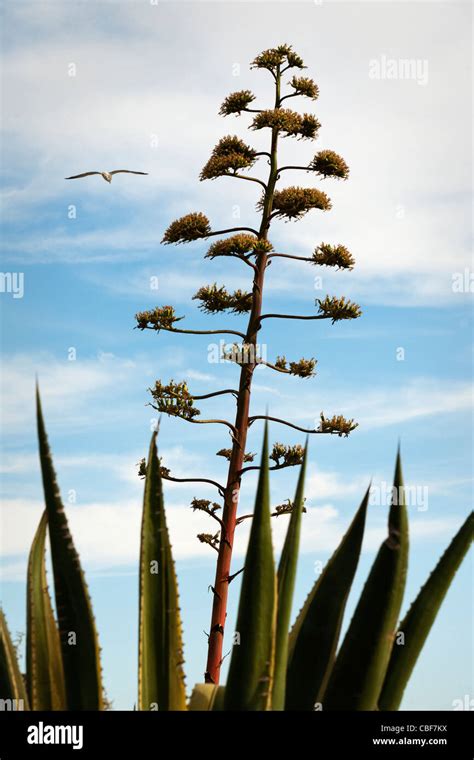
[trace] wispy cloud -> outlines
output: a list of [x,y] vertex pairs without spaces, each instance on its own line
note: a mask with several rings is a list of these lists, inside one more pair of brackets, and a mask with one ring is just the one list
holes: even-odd
[[[141,510],[141,503],[134,501],[92,502],[79,506],[67,508],[68,518],[76,546],[88,571],[115,570],[138,563]],[[6,580],[23,580],[27,554],[44,507],[42,502],[34,500],[5,500],[2,509],[2,520],[5,536],[2,546],[3,576]],[[305,515],[301,541],[301,553],[314,555],[315,561],[334,551],[348,527],[348,518],[332,505],[327,503],[317,507],[310,507]],[[196,534],[209,529],[208,516],[190,511],[188,506],[174,504],[167,507],[167,517],[175,559],[206,558],[211,549],[197,541]],[[458,528],[463,517],[438,518],[422,516],[411,520],[411,537],[417,542],[444,539]],[[386,535],[386,515],[369,514],[370,523],[367,527],[363,552],[374,552]],[[284,541],[287,525],[287,517],[273,519],[273,540],[276,553],[280,551]],[[249,524],[243,523],[236,536],[234,555],[237,560],[245,555],[248,538]]]
[[[51,412],[51,424],[55,426],[82,427],[94,420],[94,426],[115,419],[115,413],[108,400],[112,392],[115,402],[125,408],[130,393],[143,393],[144,380],[151,383],[154,378],[148,357],[140,354],[126,358],[107,353],[75,361],[62,360],[47,352],[35,354],[16,354],[5,358],[0,384],[2,395],[2,422],[4,431],[15,432],[22,431],[34,416],[34,376],[38,373],[44,406]],[[406,423],[419,418],[452,414],[474,409],[474,391],[472,382],[429,377],[416,377],[396,386],[369,384],[359,391],[352,389],[348,401],[341,402],[347,395],[341,386],[319,387],[324,399],[325,413],[341,413],[356,418],[363,431]],[[292,395],[281,384],[273,389],[272,415],[288,418],[311,427],[319,424],[319,401],[316,409],[314,391],[301,391]],[[217,380],[213,374],[185,365],[189,358],[181,351],[161,352],[160,368],[163,373],[178,371],[185,377],[208,384]],[[257,392],[260,387],[267,396],[269,387],[257,378]]]
[[193,380],[197,380],[211,382],[215,382],[215,377],[209,374],[197,371],[198,370],[189,369],[184,372],[185,376],[186,377]]
[[445,415],[473,409],[474,401],[474,387],[471,382],[455,381],[441,382],[432,378],[416,378],[396,388],[382,390],[378,389],[370,390],[362,397],[351,399],[351,410],[366,430],[411,421],[418,418],[436,415]]
[[[225,89],[251,86],[259,96],[265,93],[263,80],[248,72],[247,63],[261,46],[256,18],[263,18],[265,9],[240,4],[239,18],[253,17],[245,40],[228,23],[224,42],[210,32],[231,6],[212,3],[187,8],[189,25],[175,24],[177,9],[164,2],[158,7],[114,8],[114,29],[99,12],[93,35],[87,15],[78,7],[68,11],[67,22],[77,31],[67,43],[59,32],[66,20],[62,11],[9,10],[9,19],[21,18],[23,38],[6,50],[4,64],[6,134],[10,163],[3,201],[11,220],[31,219],[34,207],[63,204],[65,221],[50,220],[47,233],[4,233],[6,256],[12,261],[83,263],[138,260],[158,246],[165,220],[194,209],[204,209],[215,224],[231,222],[237,208],[246,220],[255,218],[255,190],[223,179],[216,194],[216,183],[198,183],[198,173],[215,141],[229,128],[247,138],[246,117],[223,124],[216,114]],[[452,293],[452,275],[470,266],[467,229],[470,180],[468,162],[449,162],[444,159],[453,149],[469,153],[468,102],[461,87],[452,88],[466,51],[461,41],[440,47],[427,33],[423,52],[430,62],[430,81],[423,89],[414,82],[375,82],[368,77],[369,60],[380,55],[381,47],[397,50],[397,28],[407,44],[419,45],[415,31],[390,11],[392,23],[370,13],[370,26],[364,13],[342,25],[336,5],[317,9],[310,3],[302,5],[297,29],[286,4],[276,5],[272,19],[264,18],[270,37],[286,28],[310,65],[317,68],[322,97],[315,107],[323,122],[322,138],[346,156],[351,167],[351,182],[325,187],[335,202],[331,214],[310,214],[300,225],[277,225],[272,236],[276,245],[307,255],[322,240],[346,243],[356,256],[357,268],[348,278],[339,279],[350,295],[368,302],[404,306],[460,303],[467,294]],[[151,174],[145,178],[122,178],[109,187],[96,177],[75,184],[64,182],[65,172],[111,168],[125,159]],[[269,288],[306,294],[311,272],[279,262],[280,275],[269,277]],[[310,149],[292,141],[282,141],[282,160],[292,163],[310,159]],[[337,14],[338,44],[327,47],[321,25],[314,29],[315,12],[329,23]],[[347,129],[347,101],[340,92],[358,92],[351,118],[358,128]],[[192,48],[200,66],[198,74],[186,55],[177,59],[172,51]],[[78,219],[68,223],[66,212],[71,203],[78,207]],[[129,223],[103,222],[126,211]],[[260,148],[266,136],[252,132],[251,139]],[[455,143],[450,125],[453,113],[458,117]],[[95,75],[98,56],[103,61],[100,83]],[[298,174],[298,184],[312,184],[312,178]],[[195,90],[199,76],[206,79],[206,87]],[[135,287],[124,274],[123,288]],[[313,50],[324,50],[323,65]],[[34,122],[34,148],[28,149]],[[323,272],[324,281],[331,285],[334,278]],[[164,32],[173,26],[172,42]],[[432,18],[423,14],[424,29]],[[197,39],[194,35],[195,23],[201,30]],[[445,23],[457,23],[455,13]],[[393,136],[387,149],[387,131]],[[70,77],[69,65],[77,67]]]
[[[436,415],[446,415],[471,410],[474,405],[474,387],[471,382],[446,379],[442,381],[433,377],[416,377],[398,385],[379,385],[376,380],[360,390],[351,388],[350,398],[335,387],[321,388],[320,393],[324,395],[325,414],[337,412],[355,418],[361,429],[365,431],[409,422],[416,419]],[[286,418],[290,415],[295,420],[304,421],[309,427],[319,425],[319,409],[315,405],[314,393],[301,392],[293,396],[286,392],[272,404],[272,414]],[[340,402],[345,397],[347,401]]]

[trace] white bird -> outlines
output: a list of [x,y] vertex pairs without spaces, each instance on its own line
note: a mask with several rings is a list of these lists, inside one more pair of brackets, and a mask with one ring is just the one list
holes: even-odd
[[123,170],[116,170],[109,172],[104,171],[102,172],[97,171],[89,172],[84,173],[65,178],[67,180],[75,179],[89,176],[94,175],[99,175],[103,177],[103,179],[109,183],[111,183],[113,175],[120,173],[128,173],[140,175],[149,175],[145,172],[134,171],[128,170],[121,169]]

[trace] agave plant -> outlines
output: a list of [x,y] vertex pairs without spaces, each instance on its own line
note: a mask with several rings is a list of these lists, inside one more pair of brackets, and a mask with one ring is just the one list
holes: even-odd
[[[276,567],[272,543],[268,433],[265,427],[259,478],[242,580],[235,638],[226,685],[198,683],[187,700],[178,587],[166,519],[156,432],[152,437],[146,467],[141,535],[139,591],[138,710],[180,711],[187,710],[398,710],[407,683],[454,575],[473,541],[474,513],[466,518],[402,621],[398,624],[404,591],[408,558],[408,526],[400,453],[395,466],[394,498],[388,516],[388,534],[377,555],[344,638],[338,649],[346,604],[360,556],[369,499],[368,489],[343,539],[309,593],[290,630],[290,623],[304,505],[304,484],[307,447],[304,451],[294,500],[291,504],[285,541]],[[4,615],[0,610],[0,700],[14,709],[51,710],[99,710],[107,708],[102,685],[98,639],[87,586],[60,497],[37,392],[37,418],[41,467],[46,508],[40,518],[29,556],[27,578],[26,674],[22,675]],[[45,559],[46,534],[50,540],[57,618],[47,587]]]
[[[2,626],[0,695],[22,694],[23,703],[34,710],[100,710],[104,708],[104,701],[98,640],[91,602],[78,554],[75,548],[57,483],[43,419],[39,392],[37,388],[37,420],[40,460],[46,509],[40,518],[29,556],[27,582],[26,689],[21,690],[22,677],[12,654],[12,645],[5,622]],[[57,620],[54,616],[46,579],[45,550],[46,532],[49,537],[51,552]]]

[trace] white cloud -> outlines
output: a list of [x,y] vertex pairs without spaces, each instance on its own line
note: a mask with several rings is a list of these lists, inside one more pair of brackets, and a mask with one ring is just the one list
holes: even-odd
[[252,392],[257,392],[274,395],[281,396],[281,392],[277,389],[267,385],[263,385],[253,381],[252,386]]
[[[111,570],[138,564],[142,501],[138,500],[93,502],[79,506],[67,506],[67,513],[75,544],[85,566],[90,572]],[[12,499],[4,501],[2,508],[2,550],[3,566],[2,577],[7,580],[24,578],[23,572],[28,552],[43,509],[43,503],[35,500]],[[317,555],[332,553],[337,547],[350,522],[350,517],[343,515],[330,503],[317,507],[310,507],[304,517],[301,539],[301,552]],[[210,518],[183,505],[172,504],[167,507],[167,518],[175,559],[208,558],[211,549],[196,539],[197,532],[210,532],[215,527],[209,524]],[[440,539],[445,540],[457,530],[462,519],[455,517],[444,518],[423,516],[412,518],[410,525],[410,535],[416,542]],[[386,534],[386,514],[378,514],[369,511],[363,550],[367,552],[375,552]],[[248,539],[250,521],[245,521],[237,530],[233,556],[238,560],[244,558]],[[272,524],[274,548],[276,553],[280,552],[286,533],[288,517],[273,518]]]
[[[24,433],[35,417],[34,377],[38,377],[43,409],[49,429],[53,427],[67,427],[72,431],[78,428],[97,426],[117,419],[116,403],[122,402],[120,415],[122,423],[128,418],[136,416],[133,406],[124,404],[128,394],[144,391],[144,384],[153,378],[149,357],[137,354],[133,359],[116,356],[100,351],[94,356],[82,357],[79,352],[73,362],[68,360],[67,348],[62,359],[46,351],[34,353],[20,353],[4,356],[0,384],[2,426],[5,433]],[[180,365],[184,354],[178,348],[170,352],[162,351],[160,363],[161,368],[172,368]]]
[[471,382],[455,381],[441,382],[431,378],[417,378],[395,389],[375,390],[369,391],[362,397],[351,399],[351,411],[365,429],[376,428],[410,421],[421,417],[454,413],[463,411],[472,410],[474,399],[474,386]]
[[[34,417],[34,378],[37,371],[42,397],[43,409],[52,408],[56,423],[63,418],[63,424],[77,424],[81,413],[90,398],[99,395],[109,388],[115,375],[115,382],[121,382],[135,370],[135,365],[130,359],[108,359],[100,356],[95,359],[87,359],[79,361],[68,361],[66,354],[63,362],[45,352],[34,357],[28,354],[19,354],[10,358],[3,368],[1,378],[2,410],[2,422],[6,431],[24,430]],[[63,416],[67,410],[67,421]]]
[[[35,418],[34,401],[34,375],[38,374],[44,411],[48,422],[48,428],[60,427],[72,430],[116,422],[116,411],[110,400],[112,393],[115,404],[121,404],[121,419],[136,417],[137,393],[143,400],[144,387],[154,379],[148,356],[137,355],[131,359],[100,352],[96,357],[80,358],[76,361],[62,360],[46,352],[17,354],[5,358],[0,380],[0,390],[2,397],[2,425],[6,434],[23,433]],[[351,389],[350,399],[342,404],[340,399],[346,397],[335,384],[320,388],[326,414],[340,413],[355,418],[363,431],[410,422],[418,418],[472,411],[474,396],[473,383],[448,379],[439,380],[432,377],[417,377],[399,386],[369,385],[362,390]],[[271,415],[291,420],[307,428],[318,426],[320,408],[315,406],[314,392],[303,391],[290,395],[276,386],[273,393]],[[187,372],[190,379],[208,383],[214,379],[210,374],[189,368],[184,370],[185,362],[190,360],[183,350],[174,349],[169,353],[161,351],[160,370]],[[261,384],[261,390],[268,394],[268,387]],[[151,418],[155,413],[151,410],[146,419]],[[215,408],[219,410],[219,399]]]
[[[229,220],[235,203],[241,206],[242,218],[254,219],[255,188],[237,186],[230,181],[200,184],[196,178],[216,139],[227,130],[246,135],[246,118],[221,122],[216,113],[226,91],[249,86],[264,96],[268,91],[263,75],[248,72],[248,62],[263,45],[261,21],[270,38],[280,39],[282,27],[307,60],[321,87],[321,96],[315,108],[323,123],[320,147],[333,147],[346,157],[351,167],[351,182],[326,184],[335,206],[331,214],[311,214],[300,225],[279,225],[275,234],[276,243],[305,254],[323,239],[347,244],[357,259],[357,269],[344,280],[354,298],[402,306],[459,303],[460,295],[452,293],[451,274],[470,266],[466,227],[470,184],[469,160],[448,161],[446,155],[469,155],[469,99],[458,77],[469,61],[470,43],[462,3],[447,7],[441,34],[436,6],[384,5],[383,15],[370,4],[342,17],[337,3],[300,4],[297,24],[290,4],[276,3],[270,19],[263,6],[204,3],[187,7],[187,24],[176,23],[183,9],[170,3],[104,6],[91,31],[87,8],[62,9],[57,3],[9,10],[13,42],[4,53],[4,107],[11,169],[3,201],[11,219],[31,218],[32,208],[47,201],[65,206],[65,223],[46,234],[6,238],[7,255],[13,260],[86,262],[140,258],[158,244],[163,229],[157,229],[157,211],[169,219],[198,207],[207,211],[215,224]],[[430,77],[425,88],[412,81],[373,81],[368,76],[369,61],[383,54],[428,59]],[[149,177],[118,178],[110,188],[100,178],[64,183],[65,173],[111,166],[123,162],[151,172]],[[307,293],[300,270],[287,266],[279,277],[269,279],[269,288]],[[302,162],[311,156],[312,146],[282,140],[283,160]],[[104,231],[102,210],[130,211],[127,226]],[[66,233],[66,208],[71,202],[80,205],[80,215]],[[327,31],[337,23],[338,35],[329,46]],[[67,76],[70,62],[77,66],[76,77]],[[298,174],[297,183],[311,184],[310,177]],[[72,31],[66,43],[62,31],[66,23]],[[251,133],[259,148],[265,136]],[[150,138],[158,135],[158,149],[151,148]],[[232,76],[235,62],[242,66],[239,76]],[[88,232],[81,231],[81,219],[87,219]],[[251,19],[244,39],[239,31]],[[228,23],[238,13],[241,24]],[[214,34],[221,24],[227,34]]]
[[[94,474],[100,473],[103,477],[106,472],[111,489],[115,489],[123,496],[124,483],[128,485],[130,494],[141,500],[143,488],[143,480],[138,477],[138,464],[144,453],[141,449],[123,454],[105,454],[101,452],[94,452],[89,449],[87,454],[67,455],[54,455],[54,464],[60,481],[65,481],[71,470],[81,473],[87,473],[89,478]],[[205,467],[205,456],[192,453],[180,445],[160,447],[159,455],[163,462],[171,471],[173,476],[183,478],[188,476],[190,472],[201,472]],[[39,471],[39,458],[37,453],[8,452],[4,450],[0,467],[0,473],[5,476],[18,475],[31,476]],[[172,492],[178,489],[190,489],[189,484],[180,484],[169,481],[166,485],[167,491]],[[22,483],[28,482],[28,477],[22,477]],[[16,492],[20,486],[16,480]],[[8,488],[5,481],[4,488]]]
[[[417,418],[455,413],[472,410],[474,399],[474,386],[471,382],[448,379],[439,380],[432,377],[416,377],[399,386],[367,386],[362,390],[352,389],[349,401],[341,403],[341,394],[337,388],[321,388],[326,414],[341,413],[355,419],[359,424],[362,431],[408,422]],[[313,394],[301,393],[296,396],[286,395],[272,406],[272,415],[287,417],[290,413],[292,420],[303,422],[310,427],[319,424],[319,410],[315,405]],[[314,410],[314,417],[309,416]]]
[[191,369],[187,369],[184,373],[186,377],[192,380],[198,380],[211,382],[215,382],[215,378],[214,376]]
[[340,473],[328,471],[326,472],[316,469],[312,470],[310,469],[306,480],[305,493],[308,499],[314,499],[319,501],[332,498],[340,499],[349,496],[357,495],[360,499],[368,487],[370,480],[370,476],[358,476],[352,479],[345,477]]

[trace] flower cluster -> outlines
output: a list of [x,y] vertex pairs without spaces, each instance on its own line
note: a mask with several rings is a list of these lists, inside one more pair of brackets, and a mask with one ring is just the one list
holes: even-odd
[[207,237],[211,231],[209,220],[202,212],[192,212],[172,222],[165,232],[161,242],[165,244],[191,242],[195,240]]
[[293,76],[293,77],[289,84],[295,91],[294,95],[303,95],[313,100],[317,99],[319,95],[319,89],[316,83],[310,78]]
[[263,252],[267,253],[274,249],[268,240],[260,240],[253,235],[240,233],[232,236],[228,238],[216,241],[210,247],[205,257],[212,259],[219,256],[243,256],[248,253],[258,254]]
[[299,133],[301,139],[314,139],[317,137],[317,133],[321,125],[317,118],[311,114],[304,113],[301,118],[301,127]]
[[232,93],[226,97],[219,110],[219,115],[225,116],[233,114],[239,114],[247,109],[250,104],[255,100],[254,94],[248,90],[243,90]]
[[193,511],[203,511],[209,514],[213,514],[222,507],[218,503],[205,499],[198,499],[194,497],[192,501],[190,506]]
[[155,388],[154,392],[158,395],[163,397],[167,397],[171,399],[176,398],[180,398],[186,401],[192,401],[192,396],[188,388],[186,381],[175,383],[172,379],[168,385],[163,385],[160,379],[155,382]]
[[[299,219],[312,209],[319,209],[325,211],[331,209],[331,201],[325,193],[317,189],[311,188],[305,188],[292,186],[279,191],[275,191],[273,201],[273,216],[289,219]],[[257,207],[259,210],[263,209],[264,198],[261,198]]]
[[315,250],[312,256],[312,261],[314,264],[334,267],[341,269],[352,269],[355,264],[355,260],[346,247],[342,245],[334,245],[323,243],[321,243]]
[[254,248],[254,252],[257,256],[261,253],[270,253],[273,249],[273,245],[269,240],[265,239],[258,239],[255,243]]
[[264,128],[276,129],[280,132],[284,133],[284,136],[295,136],[304,139],[314,139],[320,126],[320,122],[311,114],[300,114],[290,109],[277,108],[273,109],[264,110],[257,114],[254,118],[250,128],[254,130],[258,130]]
[[352,302],[344,297],[344,296],[340,298],[327,296],[324,300],[316,299],[316,305],[318,305],[318,312],[326,318],[331,318],[333,324],[337,321],[348,319],[354,319],[361,316],[362,312],[358,304]]
[[205,543],[209,545],[213,548],[217,550],[219,543],[219,530],[215,535],[203,533],[197,535],[197,537],[201,543]]
[[168,478],[170,475],[170,469],[166,467],[161,465],[161,457],[159,460],[160,464],[160,466],[159,468],[161,477],[166,478]]
[[249,168],[256,162],[256,151],[249,146],[236,136],[226,136],[220,140],[213,150],[210,158],[202,170],[200,176],[200,180],[212,179],[234,173],[243,168]]
[[146,477],[147,468],[146,461],[145,457],[143,457],[137,465],[138,469],[138,476],[142,479]]
[[231,294],[226,291],[225,286],[218,287],[215,282],[213,285],[201,287],[193,297],[193,300],[201,300],[200,308],[207,313],[216,313],[227,310],[239,314],[249,312],[252,306],[252,294],[240,290],[240,289]]
[[263,110],[254,117],[251,128],[257,130],[264,128],[275,128],[289,136],[297,135],[301,125],[301,116],[296,112],[289,109],[281,109],[271,109]]
[[186,382],[175,383],[172,379],[168,385],[163,385],[161,381],[157,380],[154,387],[149,389],[155,403],[151,405],[158,411],[174,416],[189,420],[201,414],[199,410],[193,406],[193,398],[189,391]]
[[250,68],[260,68],[269,70],[274,74],[280,66],[286,63],[289,68],[297,68],[301,69],[305,68],[303,61],[293,50],[291,46],[285,44],[271,49],[265,50],[254,59]]
[[286,357],[282,356],[278,356],[274,366],[278,369],[286,371],[290,374],[304,378],[314,376],[315,374],[314,370],[317,363],[317,360],[313,358],[308,360],[302,359],[297,362],[287,362]]
[[[273,515],[277,517],[283,514],[288,514],[293,512],[294,506],[294,502],[287,498],[286,503],[276,506]],[[304,507],[305,497],[303,500],[303,505],[302,512],[305,513],[307,512],[305,505]]]
[[252,300],[253,298],[252,293],[248,293],[239,289],[237,289],[230,297],[231,304],[230,308],[233,313],[240,314],[250,312],[252,307]]
[[317,153],[309,165],[308,169],[324,177],[333,177],[346,180],[349,175],[349,168],[344,159],[335,152],[331,150],[323,150]]
[[[232,449],[220,449],[216,454],[217,456],[221,456],[225,458],[230,461],[232,453]],[[254,461],[255,454],[251,453],[245,453],[243,456],[243,462],[246,463]]]
[[183,317],[176,317],[174,308],[171,306],[165,306],[161,307],[157,307],[153,310],[140,312],[135,315],[135,319],[137,320],[137,328],[142,330],[147,329],[153,329],[158,331],[161,329],[172,330],[174,323],[183,319]]
[[315,376],[314,370],[317,362],[314,358],[308,360],[302,359],[297,362],[290,362],[289,364],[290,374],[303,378]]
[[336,434],[340,437],[344,436],[348,437],[349,433],[353,431],[359,425],[353,419],[349,420],[345,419],[342,415],[335,415],[331,418],[326,419],[324,415],[321,411],[320,418],[320,425],[316,432]]
[[304,455],[304,448],[300,445],[289,446],[279,443],[275,443],[273,446],[272,451],[269,458],[274,461],[278,467],[287,466],[292,466],[302,464]]

